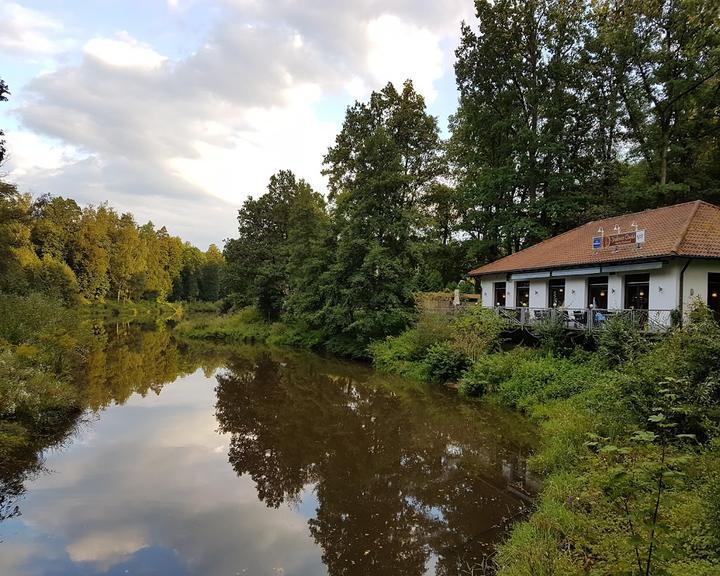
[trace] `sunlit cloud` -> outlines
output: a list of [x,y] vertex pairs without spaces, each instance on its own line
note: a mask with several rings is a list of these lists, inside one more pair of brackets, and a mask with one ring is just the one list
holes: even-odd
[[84,45],[84,53],[105,63],[114,66],[136,68],[147,70],[158,68],[167,58],[156,52],[148,45],[140,42],[131,36],[126,31],[122,31],[114,38],[93,38]]
[[[245,198],[262,194],[272,173],[290,168],[323,193],[327,182],[321,174],[323,157],[341,126],[345,108],[392,81],[399,87],[409,77],[431,105],[449,84],[440,82],[449,72],[460,19],[472,4],[464,0],[450,0],[441,6],[428,0],[391,0],[381,5],[358,1],[336,4],[318,0],[264,2],[260,0],[167,1],[168,21],[162,25],[162,42],[128,20],[116,28],[108,20],[101,30],[77,30],[77,16],[69,27],[61,20],[62,9],[57,5],[51,17],[13,3],[0,5],[12,18],[13,25],[0,30],[0,46],[13,46],[19,63],[32,55],[16,51],[33,43],[41,53],[59,55],[25,86],[14,86],[11,104],[0,107],[0,117],[10,109],[21,126],[7,139],[11,157],[6,168],[11,180],[32,193],[68,194],[86,204],[107,201],[121,210],[132,210],[140,222],[149,219],[202,246],[235,235],[235,212]],[[197,14],[207,15],[207,24],[190,49],[171,50],[196,25]],[[71,53],[60,55],[69,28],[80,38]]]

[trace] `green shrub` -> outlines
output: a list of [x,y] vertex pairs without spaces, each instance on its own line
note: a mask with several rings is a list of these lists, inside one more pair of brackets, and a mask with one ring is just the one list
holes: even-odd
[[479,359],[482,355],[500,350],[501,344],[501,335],[507,327],[506,322],[493,311],[479,306],[473,306],[454,321],[452,325],[450,340],[455,348],[461,352],[472,361]]
[[27,276],[32,290],[60,300],[67,306],[74,306],[79,305],[81,301],[79,288],[77,279],[74,273],[66,263],[46,256],[28,269]]
[[428,351],[425,357],[424,362],[428,381],[435,383],[444,383],[457,381],[470,364],[467,357],[448,343],[440,343],[432,346]]
[[602,377],[595,367],[591,365],[579,365],[567,359],[559,359],[549,356],[518,363],[514,369],[511,377],[499,385],[498,396],[501,402],[507,406],[526,410],[538,404],[552,400],[567,398],[584,390],[589,384]]
[[76,322],[75,315],[63,306],[59,300],[38,294],[23,296],[0,294],[0,339],[13,344],[37,341],[40,336],[57,330],[70,330]]
[[540,349],[549,354],[558,355],[565,355],[571,351],[570,333],[563,319],[560,315],[553,314],[546,317],[539,321],[534,323],[532,329],[533,333],[538,339]]
[[642,354],[646,348],[646,341],[642,336],[637,325],[630,316],[623,314],[618,314],[603,322],[601,329],[597,332],[598,348],[598,354],[610,368],[633,360]]
[[478,396],[487,392],[492,393],[497,391],[501,383],[510,379],[515,368],[522,363],[538,357],[537,351],[524,347],[518,347],[506,352],[499,352],[482,356],[477,360],[463,376],[460,381],[460,391],[463,395],[472,396]]
[[484,371],[475,369],[475,364],[461,376],[459,383],[459,391],[460,395],[468,397],[479,397],[484,395],[488,390],[489,386],[486,378],[486,374]]

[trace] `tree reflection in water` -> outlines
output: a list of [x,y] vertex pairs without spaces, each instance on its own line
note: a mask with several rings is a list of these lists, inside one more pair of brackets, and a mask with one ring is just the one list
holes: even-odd
[[70,357],[67,377],[72,383],[80,400],[80,408],[65,419],[53,423],[44,434],[9,455],[0,465],[0,522],[21,515],[20,502],[24,494],[27,481],[44,472],[44,453],[70,442],[84,415],[96,413],[113,404],[123,404],[134,394],[146,395],[150,393],[159,394],[164,385],[201,367],[208,376],[226,362],[227,350],[221,347],[177,341],[164,325],[154,326],[150,329],[137,324],[83,324],[73,333],[64,336],[79,352]]
[[377,574],[422,575],[434,564],[435,575],[475,574],[511,521],[526,510],[525,500],[517,490],[523,488],[529,434],[526,426],[512,415],[466,404],[444,391],[422,389],[400,381],[390,382],[361,367],[300,355],[276,361],[268,351],[234,358],[226,370],[218,375],[216,414],[222,432],[230,434],[229,460],[238,475],[249,474],[256,484],[258,497],[270,507],[298,503],[305,489],[313,487],[318,503],[314,518],[309,520],[309,530],[322,549],[324,561],[331,576]]

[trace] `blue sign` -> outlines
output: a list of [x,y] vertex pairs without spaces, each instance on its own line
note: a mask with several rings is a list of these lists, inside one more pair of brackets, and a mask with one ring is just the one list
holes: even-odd
[[592,238],[592,246],[594,250],[600,249],[602,246],[602,237],[598,236]]

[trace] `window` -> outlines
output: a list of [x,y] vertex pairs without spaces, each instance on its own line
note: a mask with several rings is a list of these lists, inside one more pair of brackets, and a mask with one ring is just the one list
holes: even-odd
[[644,310],[649,310],[649,274],[640,274],[638,275],[629,275],[625,276],[625,303],[624,307],[627,309]]
[[530,285],[529,281],[522,281],[516,283],[516,301],[515,303],[516,307],[529,307],[530,291]]
[[607,309],[608,303],[608,276],[599,276],[597,277],[590,277],[588,280],[588,307],[604,310]]
[[713,312],[716,319],[720,320],[720,274],[716,273],[710,273],[708,276],[708,306]]
[[565,279],[552,279],[549,281],[548,304],[550,308],[559,308],[564,306],[565,298]]
[[494,295],[493,306],[498,307],[505,307],[506,303],[506,282],[495,282],[494,285]]

